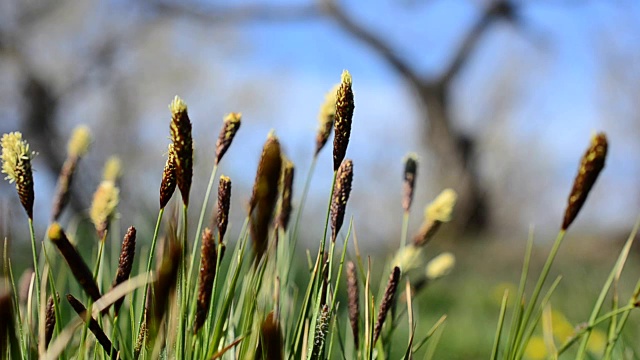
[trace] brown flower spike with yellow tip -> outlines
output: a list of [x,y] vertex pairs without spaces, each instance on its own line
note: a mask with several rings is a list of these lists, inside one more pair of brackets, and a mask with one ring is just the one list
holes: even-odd
[[325,145],[331,133],[333,127],[336,109],[336,95],[340,85],[336,84],[325,96],[325,100],[321,106],[318,118],[319,126],[317,131],[315,156],[317,157],[319,153]]
[[343,224],[346,209],[346,205],[350,195],[353,176],[353,164],[351,160],[348,159],[343,162],[338,171],[335,187],[331,204],[331,221],[332,235],[331,239],[334,243]]
[[13,133],[4,134],[0,142],[2,150],[1,158],[2,160],[2,172],[8,176],[4,177],[11,183],[15,182],[20,201],[27,214],[29,219],[33,219],[34,187],[31,161],[36,154],[29,149],[29,144],[23,139],[21,132],[11,132]]
[[250,202],[249,207],[249,214],[251,218],[251,227],[250,227],[254,250],[257,261],[261,258],[267,249],[268,231],[273,216],[278,194],[278,182],[280,178],[282,163],[281,149],[280,144],[276,136],[271,132],[263,148],[258,168]]
[[600,173],[604,167],[608,148],[607,136],[603,133],[599,133],[592,138],[591,143],[581,161],[578,173],[575,178],[573,186],[568,200],[568,204],[566,209],[562,226],[562,230],[566,230],[575,219],[580,210],[584,204],[589,193]]
[[48,237],[56,246],[67,263],[73,275],[85,292],[90,296],[93,301],[97,301],[101,296],[99,289],[93,277],[93,274],[75,248],[69,241],[65,233],[61,227],[56,221],[50,225],[48,232]]
[[183,203],[188,207],[189,197],[193,174],[193,152],[192,129],[192,125],[188,116],[186,103],[180,97],[176,96],[169,106],[172,115],[170,127],[171,137],[175,153],[176,175],[177,185],[181,193]]
[[354,98],[352,88],[352,77],[348,71],[344,70],[341,77],[341,83],[336,95],[335,121],[334,126],[334,144],[333,153],[334,171],[337,171],[345,157],[350,137],[352,124],[352,119],[354,111]]
[[176,157],[173,144],[169,144],[168,147],[167,159],[164,167],[162,179],[160,187],[160,208],[164,209],[171,198],[175,190],[176,186]]
[[218,165],[222,158],[229,148],[235,136],[241,125],[241,113],[229,113],[224,119],[223,126],[219,135],[216,145],[216,155],[215,164]]

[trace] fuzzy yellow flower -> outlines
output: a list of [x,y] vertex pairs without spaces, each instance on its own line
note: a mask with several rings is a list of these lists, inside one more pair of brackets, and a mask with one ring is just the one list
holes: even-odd
[[34,200],[33,177],[31,165],[31,161],[36,154],[30,150],[29,145],[22,137],[21,132],[11,132],[13,133],[4,134],[0,142],[2,153],[0,157],[2,160],[2,173],[8,175],[4,178],[11,183],[16,183],[16,188],[22,205],[31,220],[33,217],[33,206]]

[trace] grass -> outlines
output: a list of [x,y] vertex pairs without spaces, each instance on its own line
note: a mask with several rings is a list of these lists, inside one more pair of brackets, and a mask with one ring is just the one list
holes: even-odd
[[[403,192],[403,220],[397,253],[392,256],[367,256],[358,249],[357,225],[347,214],[355,164],[346,157],[354,108],[351,76],[345,71],[338,86],[332,90],[322,108],[314,156],[298,203],[291,204],[293,169],[282,152],[277,136],[272,131],[265,142],[244,223],[238,234],[225,234],[229,208],[232,179],[221,177],[214,220],[209,228],[204,222],[217,173],[225,168],[223,158],[242,122],[237,112],[224,118],[205,198],[190,197],[193,168],[193,144],[187,104],[177,96],[171,104],[171,144],[159,187],[160,197],[156,226],[148,244],[136,244],[136,230],[129,230],[120,254],[117,212],[119,171],[112,162],[92,201],[91,222],[58,223],[58,215],[64,209],[75,167],[89,147],[89,133],[83,126],[82,137],[73,136],[65,168],[61,173],[54,207],[56,211],[44,240],[39,243],[33,228],[33,195],[29,146],[17,132],[2,137],[3,170],[14,183],[28,218],[35,272],[19,280],[5,240],[2,290],[0,296],[0,355],[13,359],[160,359],[324,359],[329,358],[362,359],[463,359],[488,357],[492,359],[584,358],[638,358],[633,338],[639,336],[638,323],[631,313],[638,304],[640,285],[630,286],[625,264],[637,271],[639,262],[630,254],[637,227],[615,253],[605,252],[600,258],[582,262],[568,261],[562,247],[577,247],[569,230],[604,165],[608,143],[604,134],[595,136],[581,161],[559,234],[548,252],[534,246],[533,235],[511,250],[484,240],[457,254],[457,262],[451,254],[438,255],[433,241],[455,214],[456,192],[447,188],[426,208],[424,221],[415,237],[409,237],[407,229],[417,170],[416,156],[406,157]],[[323,222],[323,232],[316,235],[317,251],[298,249],[300,221],[315,166],[330,133],[330,124],[335,124],[333,151],[334,175],[326,181],[331,193]],[[189,212],[198,211],[198,223],[187,223]],[[118,313],[112,304],[125,299]],[[458,271],[448,275],[456,262]]]

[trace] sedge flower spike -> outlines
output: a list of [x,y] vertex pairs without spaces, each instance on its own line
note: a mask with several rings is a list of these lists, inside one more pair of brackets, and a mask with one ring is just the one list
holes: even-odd
[[22,137],[21,132],[11,132],[13,133],[4,134],[0,142],[2,151],[1,155],[2,163],[2,173],[6,174],[5,179],[11,183],[15,182],[20,201],[29,218],[33,219],[34,190],[33,175],[31,161],[36,154],[30,150],[29,145]]
[[175,154],[176,174],[177,187],[179,188],[184,205],[188,207],[189,201],[189,196],[193,174],[193,152],[192,125],[187,112],[187,105],[180,97],[176,96],[169,106],[171,114],[170,132]]
[[350,138],[354,108],[354,97],[352,89],[352,78],[349,72],[346,70],[342,72],[341,83],[337,91],[336,96],[334,128],[334,140],[333,155],[334,171],[337,171],[345,157]]
[[597,133],[592,139],[589,147],[583,156],[570,194],[562,225],[562,230],[566,230],[575,219],[580,210],[584,204],[589,193],[600,173],[604,167],[608,148],[607,136],[603,133]]

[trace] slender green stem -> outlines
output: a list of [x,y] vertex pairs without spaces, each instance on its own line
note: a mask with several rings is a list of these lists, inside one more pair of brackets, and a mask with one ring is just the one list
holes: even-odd
[[530,301],[524,313],[523,320],[520,327],[518,329],[515,339],[515,345],[514,347],[515,353],[519,352],[518,349],[521,344],[525,329],[528,323],[536,304],[543,286],[547,278],[551,267],[566,233],[565,230],[561,230],[558,234],[541,272],[541,274],[536,284]]
[[183,204],[183,218],[182,237],[182,255],[180,271],[181,274],[180,279],[180,312],[181,316],[179,320],[178,333],[177,353],[185,356],[186,347],[185,349],[186,339],[185,328],[187,319],[186,312],[188,301],[187,273],[186,275],[187,268],[188,240],[187,242],[188,232],[188,205]]
[[33,262],[34,268],[35,278],[35,282],[36,286],[34,286],[36,290],[36,308],[40,309],[39,308],[40,294],[40,275],[38,259],[34,228],[33,219],[29,218],[29,223],[30,237],[32,249]]
[[142,301],[141,305],[142,309],[140,315],[137,328],[138,332],[141,330],[142,324],[144,320],[146,303],[149,284],[149,277],[151,269],[153,262],[153,258],[155,253],[155,249],[159,233],[160,226],[164,212],[164,208],[161,208],[159,211],[154,231],[154,234],[152,239],[150,251],[148,256],[148,260],[146,270],[147,277],[146,281],[142,295]]
[[496,331],[494,338],[494,342],[490,359],[494,360],[498,360],[498,353],[501,336],[504,323],[505,316],[507,305],[508,295],[508,291],[505,291],[502,301],[499,316],[498,323]]
[[401,233],[401,248],[405,248],[407,241],[407,236],[409,220],[409,212],[405,211],[403,214],[402,228]]

